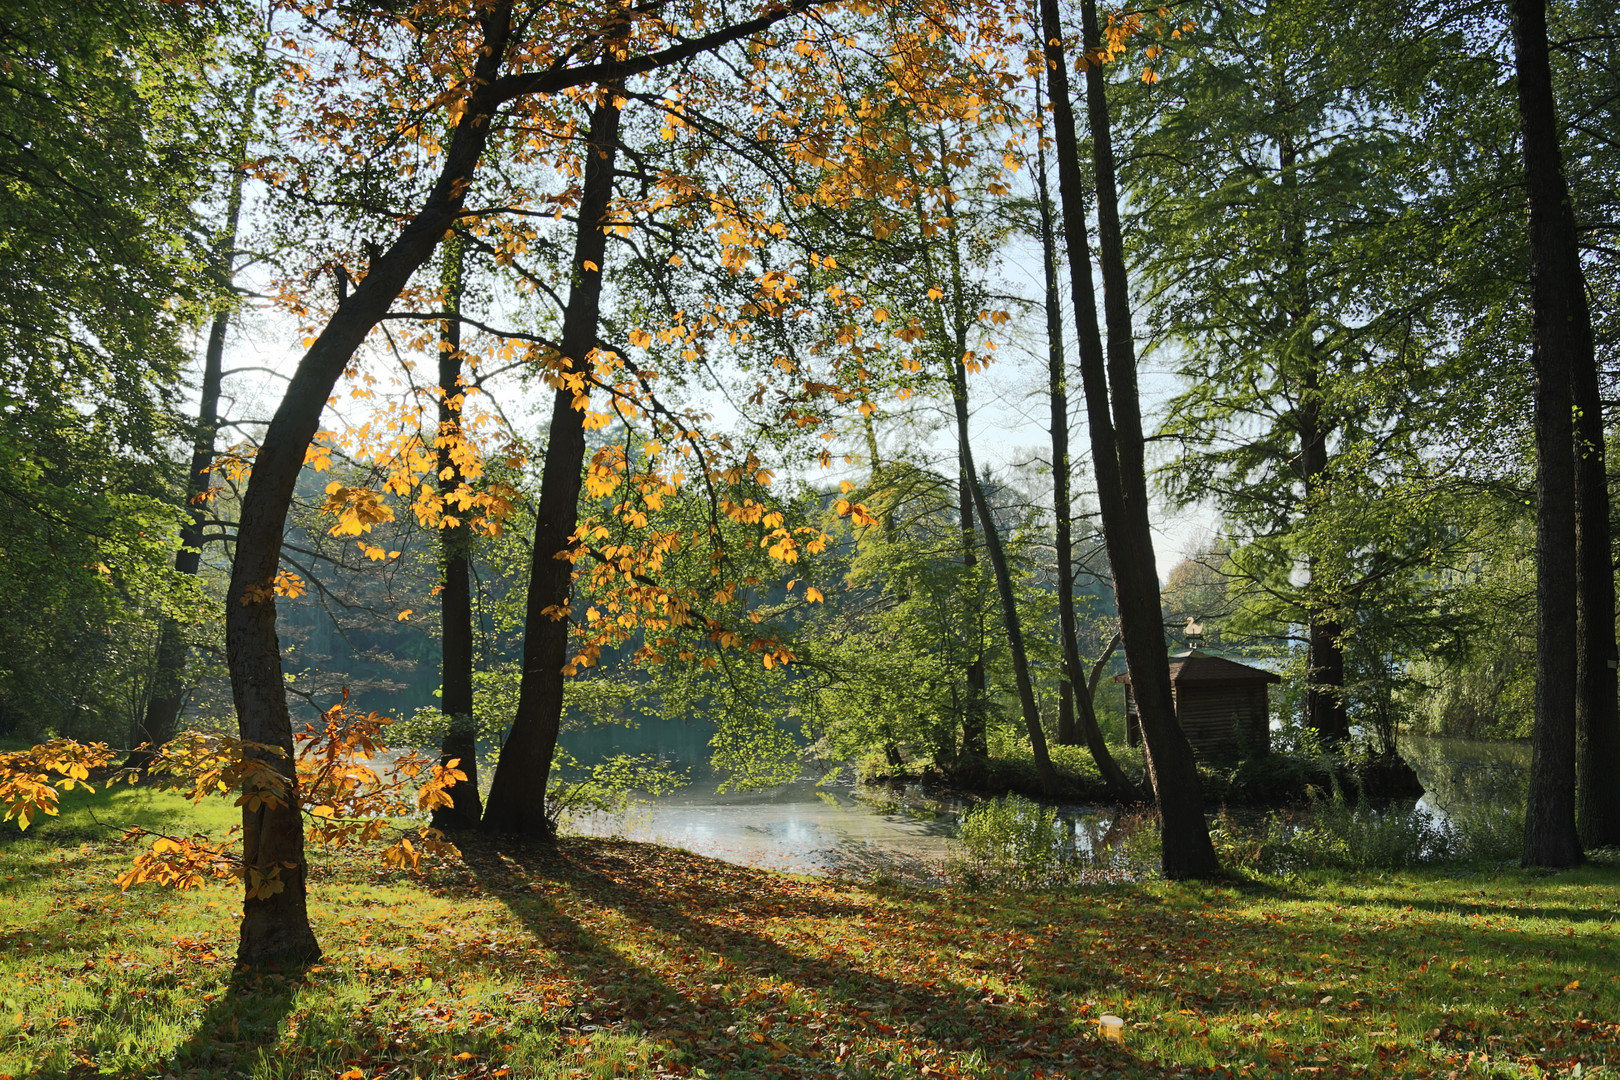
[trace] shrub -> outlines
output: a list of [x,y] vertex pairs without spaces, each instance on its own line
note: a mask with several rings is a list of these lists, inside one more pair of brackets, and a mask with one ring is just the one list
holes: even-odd
[[977,887],[995,886],[1036,887],[1053,882],[1064,861],[1059,848],[1056,810],[1015,794],[973,806],[963,817],[958,838],[953,842],[948,870],[965,883]]

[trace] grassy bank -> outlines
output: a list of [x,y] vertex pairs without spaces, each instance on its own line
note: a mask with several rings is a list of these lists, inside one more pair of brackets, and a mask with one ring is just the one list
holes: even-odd
[[[239,978],[230,973],[237,905],[233,891],[119,893],[110,879],[128,856],[93,823],[162,815],[182,827],[193,811],[162,795],[126,791],[76,800],[63,819],[0,844],[0,1076],[348,1077],[869,1076],[1495,1076],[1620,1075],[1620,969],[1615,964],[1620,868],[1599,865],[1552,877],[1510,870],[1260,879],[1219,886],[1140,883],[1027,895],[914,890],[767,874],[653,846],[597,841],[567,842],[558,853],[469,847],[465,861],[418,882],[351,864],[317,867],[313,911],[327,961],[305,973]],[[1109,1011],[1128,1021],[1123,1047],[1098,1040],[1094,1018]]]

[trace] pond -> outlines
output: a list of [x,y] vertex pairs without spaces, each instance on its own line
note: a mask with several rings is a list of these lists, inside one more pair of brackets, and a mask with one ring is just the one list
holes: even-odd
[[[931,877],[948,856],[963,804],[907,798],[907,804],[926,803],[931,809],[919,813],[880,791],[858,788],[848,780],[820,786],[812,777],[758,792],[720,792],[723,777],[708,766],[708,725],[677,720],[635,729],[597,729],[565,735],[566,747],[586,764],[612,753],[653,753],[690,775],[693,783],[668,795],[641,802],[624,813],[576,819],[570,826],[577,833],[654,842],[741,864],[806,874],[861,873],[879,869]],[[1494,808],[1520,802],[1528,763],[1528,743],[1408,736],[1401,747],[1427,789],[1416,809],[1441,819],[1471,808]],[[1109,845],[1111,832],[1128,823],[1115,809],[1090,806],[1058,806],[1058,824],[1064,847],[1072,854],[1084,854]]]
[[[946,859],[965,804],[927,799],[912,791],[903,801],[886,791],[860,787],[847,778],[824,785],[812,777],[757,792],[719,791],[723,776],[708,765],[708,740],[713,729],[702,723],[674,720],[633,729],[601,728],[565,734],[564,744],[582,763],[589,764],[615,753],[652,754],[690,775],[692,783],[670,794],[643,801],[622,814],[601,814],[573,820],[569,827],[576,833],[654,842],[745,865],[808,874],[859,873],[880,869],[930,877]],[[1065,848],[1080,854],[1099,847],[1120,816],[1113,808],[1059,806],[1058,825]]]

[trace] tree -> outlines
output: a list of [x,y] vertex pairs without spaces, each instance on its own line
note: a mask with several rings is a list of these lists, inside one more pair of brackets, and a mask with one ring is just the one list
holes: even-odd
[[580,376],[597,344],[610,203],[613,195],[621,110],[618,85],[608,84],[605,99],[593,109],[584,153],[585,163],[572,270],[575,277],[563,320],[561,352],[532,550],[520,699],[497,769],[482,824],[486,831],[550,838],[551,822],[545,811],[545,785],[562,717],[572,565],[567,553],[575,532],[585,455],[584,412],[576,406]]
[[998,658],[994,642],[995,587],[979,564],[965,565],[961,559],[958,485],[935,471],[898,458],[885,462],[879,476],[847,493],[869,509],[873,522],[844,525],[849,529],[842,586],[802,634],[800,668],[805,671],[804,709],[817,752],[834,761],[858,761],[879,750],[894,769],[926,754],[939,769],[973,768],[986,752],[969,743],[989,719],[976,673]]
[[1080,364],[1099,500],[1120,617],[1121,633],[1147,750],[1149,775],[1161,814],[1164,872],[1171,878],[1207,877],[1220,870],[1203,816],[1202,799],[1191,749],[1173,713],[1148,512],[1143,438],[1118,211],[1110,125],[1101,64],[1112,54],[1100,48],[1094,5],[1082,5],[1084,55],[1109,344],[1106,358],[1097,321],[1086,215],[1062,29],[1056,0],[1042,0],[1040,25],[1053,108],[1060,197],[1080,347]]
[[1036,79],[1036,107],[1042,123],[1037,142],[1035,179],[1039,237],[1041,244],[1046,325],[1053,487],[1054,529],[1060,638],[1063,656],[1063,675],[1058,686],[1059,704],[1058,743],[1072,743],[1074,716],[1078,714],[1081,735],[1111,792],[1123,801],[1133,801],[1138,791],[1110,753],[1099,726],[1094,701],[1095,676],[1088,680],[1081,662],[1075,604],[1068,387],[1061,308],[1056,222],[1053,215],[1046,154],[1046,115],[1040,99],[1044,79]]
[[[221,294],[211,320],[205,346],[197,416],[192,432],[192,455],[182,488],[190,517],[182,530],[174,562],[175,574],[194,578],[198,575],[213,489],[212,476],[220,418],[219,409],[223,383],[223,357],[234,304],[234,284],[245,179],[244,165],[255,119],[257,91],[263,76],[251,70],[242,100],[237,132],[224,163],[228,169],[223,218],[213,240],[209,269]],[[154,691],[140,720],[130,733],[130,747],[135,748],[127,764],[137,767],[174,736],[184,702],[187,645],[180,620],[168,616],[161,621],[155,660]]]
[[[1478,197],[1478,168],[1434,131],[1468,124],[1468,146],[1507,146],[1505,111],[1453,30],[1423,27],[1390,42],[1387,25],[1352,22],[1336,35],[1317,34],[1319,10],[1313,3],[1274,2],[1214,9],[1183,56],[1165,62],[1161,80],[1139,90],[1141,134],[1129,178],[1138,211],[1131,254],[1147,288],[1146,319],[1161,353],[1174,356],[1184,384],[1160,428],[1181,450],[1159,475],[1172,500],[1213,504],[1237,546],[1230,568],[1251,580],[1244,607],[1279,637],[1302,627],[1305,647],[1305,722],[1330,743],[1348,740],[1357,630],[1395,614],[1394,593],[1403,600],[1470,539],[1452,527],[1441,505],[1469,441],[1448,402],[1478,369],[1456,330],[1492,294],[1459,259],[1443,275],[1433,272],[1446,250],[1469,245],[1499,261],[1484,219],[1502,210],[1499,200]],[[1440,88],[1458,107],[1441,110],[1416,84]],[[1387,643],[1368,638],[1369,656]]]
[[70,5],[28,2],[10,5],[0,26],[0,174],[6,177],[0,219],[0,505],[5,505],[4,574],[9,580],[0,654],[0,728],[104,735],[121,741],[138,725],[151,694],[151,643],[159,625],[196,611],[196,598],[162,569],[172,558],[178,516],[167,507],[167,441],[182,430],[176,407],[185,336],[215,288],[204,268],[202,207],[214,151],[208,147],[214,108],[206,67],[223,56],[214,14],[161,3],[92,3]]
[[1564,180],[1548,52],[1545,4],[1539,0],[1514,0],[1513,39],[1524,150],[1531,256],[1531,281],[1536,371],[1537,531],[1537,658],[1536,713],[1523,859],[1528,866],[1566,867],[1581,861],[1582,851],[1575,818],[1577,658],[1579,654],[1577,595],[1577,479],[1576,434],[1572,420],[1576,380],[1593,367],[1591,331],[1569,192]]
[[[477,729],[474,717],[474,644],[470,565],[471,527],[460,523],[440,529],[441,593],[441,710],[448,720],[441,747],[441,766],[448,767],[455,761],[468,778],[449,789],[451,805],[436,812],[433,824],[442,830],[470,830],[478,826],[483,814],[477,774]],[[464,472],[462,409],[467,392],[462,351],[460,310],[464,288],[465,243],[457,236],[444,242],[441,281],[447,317],[443,323],[438,361],[437,473],[441,493],[447,502],[459,496],[468,479]]]
[[[1587,313],[1592,325],[1590,352],[1583,346],[1577,355],[1573,386],[1577,445],[1576,511],[1577,609],[1576,735],[1577,819],[1581,840],[1587,848],[1620,844],[1620,787],[1612,779],[1620,774],[1620,692],[1615,667],[1620,657],[1615,641],[1611,503],[1607,471],[1607,439],[1600,380],[1605,368],[1600,352],[1614,348],[1613,305],[1601,303]],[[1577,266],[1583,290],[1591,297],[1613,296],[1617,256],[1607,240],[1620,214],[1620,195],[1615,182],[1620,146],[1612,122],[1616,84],[1616,53],[1620,40],[1613,10],[1603,5],[1565,4],[1553,16],[1564,41],[1550,65],[1560,108],[1573,215],[1584,260]]]

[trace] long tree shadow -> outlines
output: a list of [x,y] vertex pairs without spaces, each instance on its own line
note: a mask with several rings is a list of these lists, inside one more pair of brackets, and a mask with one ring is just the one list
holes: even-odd
[[[685,1053],[710,1072],[787,1076],[855,1076],[907,1062],[915,1068],[960,1056],[1007,1075],[1031,1074],[1037,1067],[1067,1075],[1134,1071],[1143,1065],[1121,1049],[1107,1047],[1036,1002],[1010,1000],[1007,994],[947,981],[942,972],[913,970],[910,980],[872,970],[882,959],[860,948],[861,933],[883,935],[887,927],[870,925],[875,912],[829,884],[783,878],[648,844],[566,843],[557,849],[483,847],[463,852],[481,887],[496,894],[590,993],[565,1023],[622,1023]],[[794,919],[861,928],[846,942],[816,943]],[[985,969],[986,979],[1017,980],[1016,972]]]
[[283,1021],[292,1010],[293,1002],[307,976],[307,968],[300,967],[271,972],[234,971],[221,994],[209,1005],[191,1038],[177,1048],[167,1066],[169,1072],[179,1078],[247,1075],[263,1053],[273,1053],[281,1037]]

